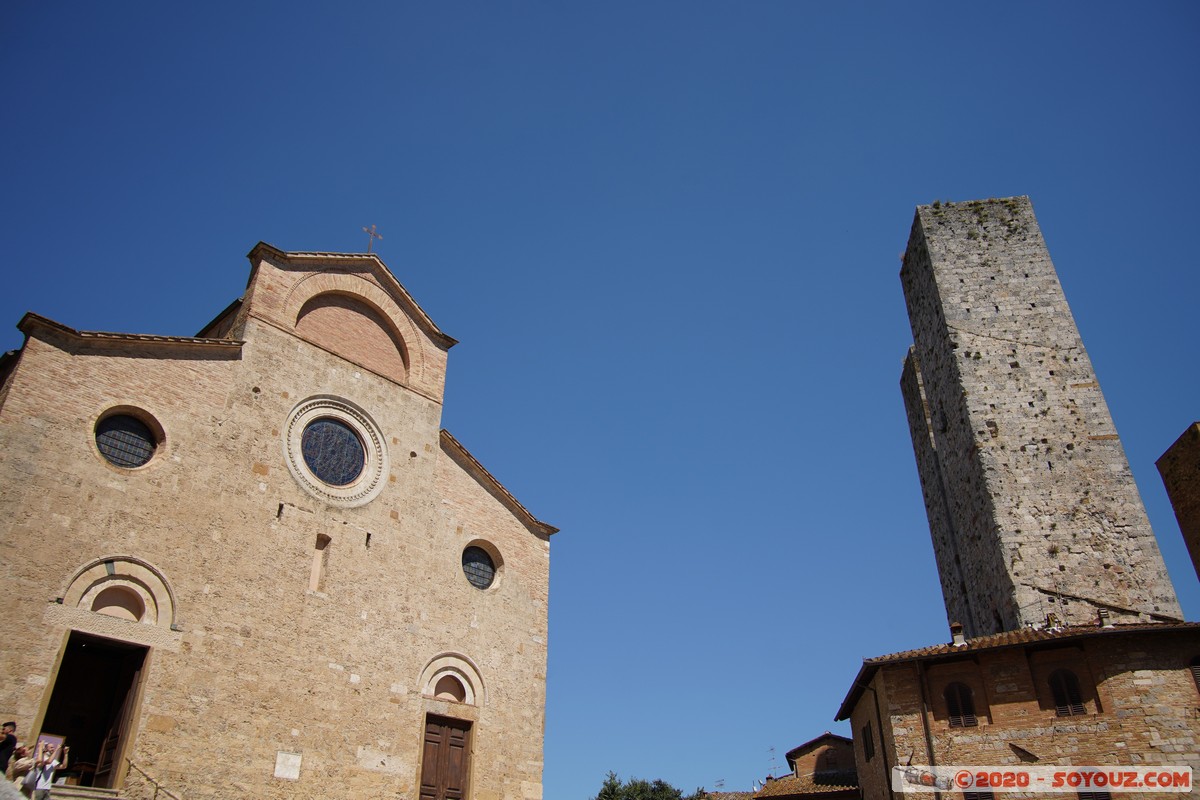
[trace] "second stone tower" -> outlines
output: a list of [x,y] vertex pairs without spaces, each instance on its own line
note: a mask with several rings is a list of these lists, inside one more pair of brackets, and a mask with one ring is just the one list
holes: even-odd
[[969,637],[1036,625],[1074,624],[1179,620],[1183,617],[1120,441],[1027,197],[918,207],[901,272],[914,342],[903,367],[902,385],[948,617],[963,624]]

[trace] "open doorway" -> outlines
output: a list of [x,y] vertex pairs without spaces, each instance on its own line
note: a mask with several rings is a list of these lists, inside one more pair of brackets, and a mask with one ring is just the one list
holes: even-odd
[[72,631],[64,651],[41,728],[42,732],[64,736],[71,749],[68,767],[61,774],[78,777],[78,784],[111,788],[121,772],[119,758],[132,728],[132,712],[148,648],[143,646]]

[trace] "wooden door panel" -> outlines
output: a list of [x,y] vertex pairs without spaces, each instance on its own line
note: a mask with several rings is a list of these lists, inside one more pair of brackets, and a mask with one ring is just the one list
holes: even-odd
[[462,720],[429,716],[426,720],[422,769],[420,784],[420,800],[465,800],[467,796],[467,782],[469,771],[469,737],[470,723]]

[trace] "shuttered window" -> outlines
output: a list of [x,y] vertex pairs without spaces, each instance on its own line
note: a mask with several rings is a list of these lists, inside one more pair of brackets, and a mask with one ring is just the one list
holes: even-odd
[[950,727],[972,727],[978,724],[971,689],[961,682],[954,682],[947,685],[944,693],[949,716]]
[[1065,669],[1054,670],[1050,676],[1049,681],[1056,709],[1057,716],[1073,716],[1087,714],[1083,703],[1078,679],[1072,671]]

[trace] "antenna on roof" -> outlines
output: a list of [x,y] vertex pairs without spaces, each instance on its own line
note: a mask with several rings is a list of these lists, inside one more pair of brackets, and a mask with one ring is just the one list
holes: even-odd
[[373,223],[368,230],[367,226],[361,229],[369,235],[367,253],[371,253],[372,251],[373,240],[377,238],[381,240],[383,238],[381,234],[377,233],[376,227]]

